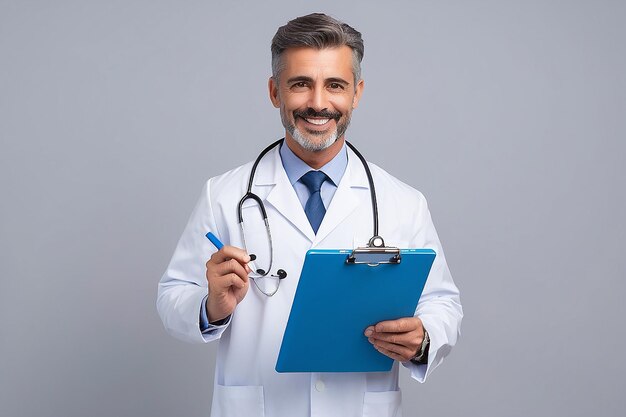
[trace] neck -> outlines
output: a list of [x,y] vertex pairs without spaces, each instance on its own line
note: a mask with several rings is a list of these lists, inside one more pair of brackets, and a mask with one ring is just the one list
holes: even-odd
[[330,161],[339,153],[343,146],[345,140],[343,136],[335,141],[332,145],[327,148],[320,151],[310,151],[305,149],[290,136],[287,134],[285,138],[285,142],[292,152],[308,165],[314,169],[319,169]]

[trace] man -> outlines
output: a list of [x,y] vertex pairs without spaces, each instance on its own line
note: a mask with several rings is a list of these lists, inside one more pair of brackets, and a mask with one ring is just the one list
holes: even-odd
[[[371,234],[371,212],[369,187],[363,166],[344,142],[351,115],[362,96],[364,84],[359,72],[364,48],[359,31],[324,14],[313,14],[292,20],[278,30],[272,41],[272,76],[269,81],[270,100],[279,111],[286,131],[284,143],[272,149],[258,162],[251,189],[265,205],[273,239],[271,252],[256,202],[247,200],[241,209],[244,222],[254,230],[242,236],[237,219],[237,203],[247,190],[252,162],[208,181],[159,286],[157,308],[168,332],[189,342],[219,341],[212,410],[212,416],[396,416],[401,414],[401,397],[398,387],[398,363],[403,363],[420,382],[443,360],[457,340],[462,314],[458,291],[452,280],[423,195],[370,163],[378,198],[381,234],[390,246],[434,249],[437,254],[414,317],[374,323],[363,332],[373,348],[397,361],[389,373],[277,373],[274,368],[306,251],[311,248],[349,248],[365,245]],[[218,250],[203,236],[210,230],[226,245]],[[266,248],[262,256],[252,260],[245,248]],[[324,323],[320,323],[319,337],[324,337]]]

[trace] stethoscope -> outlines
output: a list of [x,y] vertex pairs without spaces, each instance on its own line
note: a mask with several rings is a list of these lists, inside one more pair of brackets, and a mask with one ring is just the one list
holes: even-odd
[[[251,191],[257,166],[264,156],[273,148],[282,145],[284,138],[271,144],[260,153],[253,164],[248,183],[247,191],[239,202],[237,210],[238,220],[242,237],[243,249],[247,251],[242,209],[245,202],[250,199],[256,202],[263,218],[267,234],[269,245],[269,266],[267,270],[261,269],[253,270],[250,276],[258,289],[266,296],[271,297],[277,292],[280,285],[280,281],[287,277],[287,272],[282,269],[278,269],[275,274],[270,274],[273,263],[273,246],[270,228],[266,210],[262,199]],[[378,235],[378,210],[375,189],[372,174],[365,159],[357,149],[350,143],[347,140],[346,143],[359,158],[366,172],[370,190],[373,216],[373,236],[369,239],[368,247],[373,248],[384,248],[384,239]],[[279,279],[275,289],[269,292],[262,289],[257,281],[268,276]],[[256,255],[250,254],[252,262],[256,260]]]

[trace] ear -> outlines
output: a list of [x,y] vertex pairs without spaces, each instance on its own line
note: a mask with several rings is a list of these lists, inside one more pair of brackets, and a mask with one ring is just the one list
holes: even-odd
[[352,108],[355,109],[357,108],[364,88],[364,79],[360,79],[356,86],[355,93],[353,100]]
[[275,108],[279,108],[280,106],[280,99],[278,89],[278,84],[273,77],[269,77],[268,84],[269,96],[272,103]]

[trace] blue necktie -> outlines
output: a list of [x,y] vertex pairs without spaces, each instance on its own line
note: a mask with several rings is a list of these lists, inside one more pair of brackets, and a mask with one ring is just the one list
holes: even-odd
[[321,198],[320,191],[322,183],[327,179],[326,174],[321,171],[309,171],[299,179],[307,187],[311,194],[306,203],[305,208],[305,213],[315,233],[317,232],[324,216],[326,211]]

